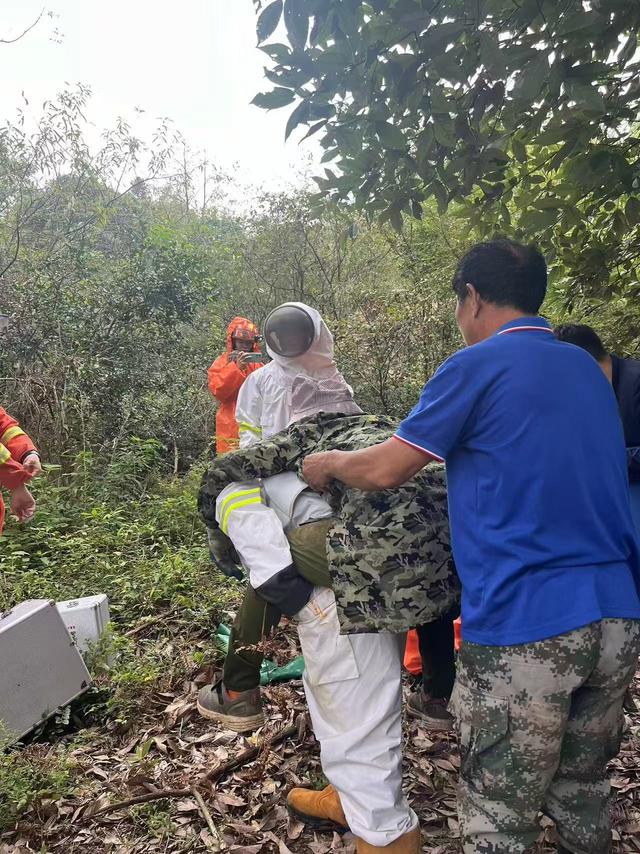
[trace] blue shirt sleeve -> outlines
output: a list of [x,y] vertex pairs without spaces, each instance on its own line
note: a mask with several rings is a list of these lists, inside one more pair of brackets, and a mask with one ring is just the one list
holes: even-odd
[[462,438],[470,415],[475,406],[479,391],[478,384],[473,382],[473,374],[462,361],[459,354],[456,354],[443,363],[423,389],[419,402],[399,426],[395,437],[443,461]]

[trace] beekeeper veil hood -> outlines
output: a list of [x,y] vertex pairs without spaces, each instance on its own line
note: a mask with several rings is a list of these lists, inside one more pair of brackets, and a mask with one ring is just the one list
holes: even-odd
[[264,328],[264,338],[269,356],[289,375],[305,374],[317,378],[332,378],[341,377],[334,360],[333,337],[318,311],[302,303],[290,302],[277,307],[268,315]]
[[355,402],[352,389],[343,378],[317,379],[299,374],[293,381],[291,392],[291,406],[292,410],[290,424],[297,422],[303,418],[316,415],[321,412],[345,415],[362,415],[362,410]]

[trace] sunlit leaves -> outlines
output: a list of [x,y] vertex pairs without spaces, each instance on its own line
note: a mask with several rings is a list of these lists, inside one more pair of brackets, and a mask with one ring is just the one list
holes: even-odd
[[272,35],[277,27],[281,17],[283,8],[283,0],[276,0],[266,6],[260,15],[257,22],[257,30],[258,44],[260,44]]
[[280,108],[292,102],[295,96],[293,91],[289,89],[281,87],[277,87],[269,92],[257,94],[252,101],[254,105],[268,110]]
[[305,48],[309,31],[309,16],[308,11],[309,3],[305,0],[286,0],[284,11],[284,19],[288,38],[294,50],[302,51]]
[[[640,188],[640,146],[627,143],[640,110],[640,65],[637,61],[637,32],[640,27],[640,4],[614,0],[557,4],[551,0],[472,0],[445,0],[428,6],[418,0],[286,0],[283,9],[289,47],[264,45],[278,66],[269,76],[281,88],[289,88],[298,100],[285,132],[306,123],[324,147],[333,169],[318,181],[323,193],[337,200],[352,201],[398,227],[403,215],[419,215],[422,198],[435,197],[441,211],[456,202],[482,234],[506,230],[541,243],[552,257],[583,271],[579,255],[591,240],[598,242],[600,271],[608,257],[624,273],[638,222],[634,192]],[[603,222],[593,213],[609,200],[616,200],[616,209]],[[314,114],[315,103],[332,106],[328,116]],[[575,254],[566,245],[568,228],[572,230]]]

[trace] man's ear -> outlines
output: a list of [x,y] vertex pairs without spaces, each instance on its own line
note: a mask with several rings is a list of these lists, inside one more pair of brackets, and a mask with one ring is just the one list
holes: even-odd
[[466,287],[468,295],[466,298],[470,300],[472,311],[472,315],[474,319],[477,319],[482,309],[483,302],[481,296],[473,285],[467,282]]

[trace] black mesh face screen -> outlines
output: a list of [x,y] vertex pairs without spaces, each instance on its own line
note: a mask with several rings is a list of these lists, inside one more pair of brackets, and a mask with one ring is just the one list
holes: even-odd
[[273,310],[266,319],[264,329],[264,338],[269,348],[278,355],[291,358],[300,356],[307,352],[313,343],[315,336],[315,329],[312,317],[303,309],[297,306],[284,305]]

